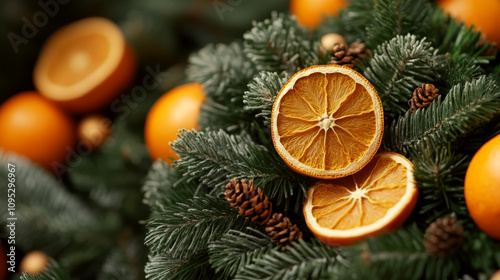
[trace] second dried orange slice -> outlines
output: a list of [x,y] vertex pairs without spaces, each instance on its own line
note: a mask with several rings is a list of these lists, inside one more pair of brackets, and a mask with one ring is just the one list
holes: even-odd
[[273,143],[278,153],[290,168],[300,173],[317,178],[330,179],[345,177],[358,171],[368,163],[377,151],[382,140],[384,121],[382,105],[379,97],[373,86],[360,74],[351,68],[334,65],[326,65],[307,68],[295,74],[281,90],[276,99],[273,107],[271,124]]
[[415,207],[418,197],[418,189],[413,178],[413,164],[402,155],[391,152],[383,152],[376,155],[368,165],[354,175],[334,180],[320,180],[308,190],[307,197],[303,210],[306,222],[309,228],[320,240],[329,245],[348,245],[356,241],[383,231],[399,228]]

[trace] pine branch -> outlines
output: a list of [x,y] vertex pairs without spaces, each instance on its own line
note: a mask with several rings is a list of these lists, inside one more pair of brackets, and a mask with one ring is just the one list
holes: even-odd
[[232,128],[237,127],[242,124],[246,123],[248,116],[243,109],[243,94],[255,73],[255,67],[244,54],[241,45],[236,43],[226,45],[220,44],[206,46],[197,53],[193,54],[189,59],[189,65],[186,71],[189,79],[198,83],[203,84],[206,95],[206,101],[200,113],[199,124],[201,128]]
[[489,121],[496,115],[500,115],[500,107],[498,107],[500,100],[500,89],[491,78],[483,76],[471,82],[464,85],[459,84],[453,87],[442,102],[440,97],[434,101],[431,106],[424,110],[420,109],[416,113],[412,114],[407,113],[392,124],[385,136],[384,146],[389,149],[403,154],[407,154],[416,148],[419,143],[428,139],[437,147],[456,140],[460,137],[467,135],[472,128]]
[[103,263],[98,275],[97,280],[139,280],[144,279],[144,265],[146,264],[147,256],[145,251],[143,242],[145,237],[141,235],[134,238],[125,238],[122,236],[118,242],[120,246],[113,249],[107,256]]
[[346,265],[347,261],[342,257],[337,249],[326,245],[314,239],[309,243],[301,239],[289,245],[286,251],[276,248],[263,255],[251,264],[245,266],[235,278],[243,280],[264,279],[268,280],[275,279],[316,279],[325,278],[330,275],[334,275]]
[[368,250],[365,249],[355,262],[353,269],[357,275],[349,277],[351,279],[414,279],[456,279],[459,274],[461,266],[458,253],[446,258],[436,258],[426,253],[424,245],[423,232],[413,225],[407,228],[402,228],[393,233],[377,235],[379,236],[367,240]]
[[500,241],[492,239],[479,229],[476,228],[465,231],[465,241],[461,252],[458,252],[465,256],[464,264],[471,270],[470,274],[474,273],[474,272],[478,274],[482,272],[491,275],[497,271],[500,267]]
[[373,21],[373,13],[376,1],[372,0],[359,0],[357,1],[351,1],[346,8],[340,10],[338,19],[336,23],[332,22],[338,28],[332,28],[328,31],[325,27],[320,29],[324,33],[331,32],[342,33],[348,42],[352,42],[356,41],[361,42],[368,42],[368,37],[366,27],[369,23]]
[[174,163],[190,180],[198,180],[205,185],[215,187],[211,192],[221,193],[228,181],[233,178],[254,180],[255,185],[262,188],[268,197],[273,200],[286,211],[293,210],[297,213],[305,197],[307,187],[312,183],[312,179],[294,172],[286,165],[273,149],[257,144],[247,134],[237,135],[230,135],[222,130],[218,131],[183,131],[178,140],[173,143],[173,147],[176,153],[182,158]]
[[459,22],[441,9],[435,9],[432,21],[432,31],[429,35],[438,47],[439,53],[448,53],[451,59],[457,59],[458,57],[465,56],[476,59],[476,63],[488,63],[488,60],[492,58],[488,56],[482,56],[491,45],[491,43],[487,43],[478,45],[481,37],[481,33],[476,31],[474,27],[465,25],[465,22]]
[[[7,197],[8,173],[7,165],[11,162],[15,167],[15,190],[16,200],[15,215],[18,219],[16,223],[16,241],[24,248],[28,249],[49,246],[48,242],[57,247],[64,247],[72,240],[87,239],[90,229],[94,230],[101,225],[98,221],[96,214],[74,195],[67,191],[66,187],[56,180],[54,176],[35,164],[23,157],[10,153],[3,154],[0,150],[0,164],[6,168],[0,168],[0,182],[4,187],[0,188],[1,197]],[[10,215],[6,207],[0,207],[0,216],[4,222]]]
[[294,17],[289,16],[282,14],[273,13],[271,19],[267,19],[261,22],[255,23],[253,28],[248,32],[244,34],[244,51],[247,56],[256,66],[258,71],[262,71],[279,72],[286,71],[291,74],[309,66],[323,64],[327,63],[326,56],[320,56],[318,49],[318,42],[314,42],[310,39],[306,29],[298,25]]
[[457,155],[452,152],[450,145],[446,146],[432,146],[429,142],[423,143],[419,145],[417,152],[413,157],[413,162],[415,169],[415,178],[418,183],[418,187],[421,193],[419,204],[421,204],[419,213],[427,216],[426,224],[429,224],[438,218],[448,214],[455,213],[462,217],[468,217],[468,212],[465,203],[464,193],[463,190],[465,174],[469,163],[466,156]]
[[172,280],[202,280],[204,279],[209,280],[217,278],[215,271],[211,267],[209,263],[209,257],[207,249],[203,249],[195,254],[184,259],[178,259],[165,255],[150,256],[150,260],[146,266],[145,270],[146,274],[146,279],[151,280],[163,280],[167,279]]
[[475,59],[471,57],[467,56],[461,56],[455,59],[448,59],[447,62],[444,76],[443,78],[448,88],[449,89],[455,85],[471,82],[485,72],[480,66],[478,66]]
[[63,268],[55,261],[51,259],[46,269],[42,272],[36,275],[31,275],[27,273],[22,273],[20,280],[71,280],[71,278],[68,272]]
[[270,237],[256,230],[249,228],[245,231],[240,231],[230,230],[222,236],[220,240],[213,242],[209,245],[210,263],[217,273],[220,273],[221,277],[225,279],[232,279],[237,273],[241,273],[246,265],[248,265],[269,252],[273,246]]
[[398,35],[405,35],[409,33],[418,34],[420,38],[425,37],[431,26],[431,21],[428,19],[432,17],[433,11],[433,6],[427,1],[401,0],[377,0],[369,21],[366,26],[367,42],[368,48],[374,48]]
[[407,102],[411,97],[414,89],[424,83],[431,83],[440,78],[439,71],[442,66],[443,57],[436,54],[430,43],[424,39],[418,40],[416,36],[409,34],[405,36],[398,36],[383,44],[376,49],[374,56],[370,61],[368,68],[365,70],[364,75],[375,87],[383,103],[384,113],[386,118],[391,118],[407,111],[408,107]]
[[238,215],[237,210],[231,206],[224,199],[203,194],[185,202],[167,206],[157,216],[152,218],[147,222],[148,233],[145,239],[145,243],[153,253],[163,253],[175,258],[185,258],[207,247],[210,242],[218,239],[226,232],[230,229],[243,229],[252,223],[243,217]]
[[202,186],[196,180],[188,181],[180,172],[160,159],[153,164],[143,187],[144,197],[143,202],[148,205],[153,212],[161,212],[165,206],[174,204],[178,202],[183,202],[199,193]]
[[245,92],[244,98],[245,110],[252,112],[256,112],[255,117],[264,117],[264,124],[269,127],[273,104],[275,99],[283,86],[284,86],[290,77],[285,71],[281,74],[273,72],[260,72],[250,83],[248,86],[248,91]]

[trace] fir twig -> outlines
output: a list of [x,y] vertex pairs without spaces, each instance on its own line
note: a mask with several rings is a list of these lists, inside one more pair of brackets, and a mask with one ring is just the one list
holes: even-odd
[[211,243],[209,246],[210,259],[210,263],[215,270],[220,274],[222,278],[228,279],[232,279],[235,275],[243,270],[244,266],[248,265],[269,252],[273,246],[273,244],[268,236],[254,229],[249,228],[245,231],[239,231],[231,230],[224,234],[221,239]]
[[274,199],[278,205],[286,211],[293,209],[297,213],[304,199],[307,188],[311,182],[310,178],[293,172],[274,151],[255,143],[247,134],[237,135],[230,135],[222,130],[218,131],[183,131],[178,140],[173,143],[174,150],[182,158],[173,164],[184,172],[186,177],[199,181],[208,186],[214,186],[213,192],[222,192],[224,186],[231,178],[254,180],[256,187],[261,187],[270,199]]
[[244,96],[245,110],[255,112],[255,117],[264,117],[264,123],[266,126],[270,126],[270,120],[274,101],[281,89],[289,79],[289,75],[285,72],[281,74],[273,72],[262,72],[252,80],[248,86],[248,91],[246,91]]
[[232,207],[224,200],[220,198],[202,194],[184,203],[178,203],[174,205],[167,206],[156,216],[150,219],[147,223],[148,232],[145,239],[145,243],[153,253],[164,253],[174,258],[185,258],[207,247],[210,242],[219,239],[226,232],[230,229],[243,229],[252,224],[243,217],[238,215],[236,209]]
[[456,279],[460,269],[460,262],[457,254],[451,256],[447,258],[436,258],[426,253],[424,245],[424,233],[414,225],[407,228],[402,228],[393,233],[380,235],[367,241],[368,248],[358,257],[354,269],[357,275],[357,279],[445,279]]
[[236,43],[226,45],[220,44],[206,46],[197,53],[193,54],[189,59],[189,66],[186,71],[189,79],[196,82],[203,84],[206,95],[206,102],[202,107],[199,120],[199,124],[201,128],[220,128],[232,130],[239,128],[242,124],[246,123],[248,116],[243,109],[243,93],[247,85],[255,74],[255,67],[251,62],[244,54],[241,45]]
[[[97,215],[80,200],[72,194],[52,175],[37,165],[22,157],[12,153],[3,154],[0,150],[0,164],[6,167],[10,163],[15,166],[16,206],[15,216],[19,219],[16,223],[16,241],[24,248],[40,248],[48,245],[47,240],[52,241],[54,246],[63,246],[72,239],[77,240],[81,238],[88,239],[88,235],[99,224]],[[0,181],[3,186],[0,190],[2,196],[7,197],[8,173],[8,168],[0,168]],[[6,207],[1,207],[0,212],[3,221],[7,221],[9,214]]]
[[286,251],[276,248],[258,258],[251,264],[247,265],[236,275],[235,279],[247,280],[262,279],[270,280],[273,279],[319,279],[329,277],[327,276],[337,274],[347,263],[337,249],[326,245],[314,239],[310,243],[301,239],[289,245]]
[[483,76],[471,82],[464,85],[459,84],[453,87],[443,101],[439,98],[432,103],[430,107],[424,110],[418,110],[413,114],[408,113],[400,118],[392,124],[390,130],[386,133],[384,146],[392,150],[403,154],[407,154],[416,148],[419,143],[427,139],[437,146],[443,145],[458,138],[467,134],[474,127],[487,122],[495,116],[500,114],[500,108],[498,105],[500,101],[500,89],[491,78]]
[[174,258],[167,255],[162,255],[162,254],[150,257],[150,260],[146,266],[145,270],[146,274],[146,279],[151,280],[162,280],[166,279],[173,280],[208,280],[217,279],[217,276],[214,270],[209,263],[208,249],[204,249],[184,259]]
[[465,173],[469,163],[466,156],[456,155],[452,152],[450,145],[444,146],[432,146],[431,143],[422,143],[413,157],[413,161],[415,169],[415,178],[418,183],[418,187],[421,193],[419,204],[421,205],[419,213],[427,216],[426,224],[430,224],[434,220],[447,214],[455,213],[463,217],[467,217],[468,215],[464,197],[464,181]]
[[321,56],[317,48],[318,44],[310,39],[306,29],[299,26],[294,17],[289,16],[282,14],[273,13],[271,19],[267,19],[261,22],[255,23],[253,28],[248,32],[244,34],[244,50],[246,55],[256,66],[258,71],[264,71],[279,72],[286,71],[291,74],[309,66],[327,63],[326,56]]
[[442,66],[443,57],[437,55],[430,43],[424,39],[418,40],[416,36],[409,34],[405,36],[398,36],[383,44],[376,49],[373,59],[370,60],[369,67],[365,70],[364,75],[375,87],[383,103],[385,117],[390,118],[405,112],[408,108],[407,102],[411,97],[414,89],[424,83],[432,83],[440,77],[439,71]]
[[366,26],[367,44],[371,49],[398,35],[404,35],[409,33],[418,34],[420,38],[425,37],[430,28],[431,24],[430,18],[432,17],[433,11],[432,5],[427,1],[401,0],[377,0],[370,19]]
[[201,184],[198,184],[196,180],[187,181],[187,178],[183,177],[183,174],[163,161],[159,160],[153,164],[143,187],[144,195],[143,202],[148,205],[153,212],[161,212],[164,206],[174,204],[178,202],[183,202],[200,192]]

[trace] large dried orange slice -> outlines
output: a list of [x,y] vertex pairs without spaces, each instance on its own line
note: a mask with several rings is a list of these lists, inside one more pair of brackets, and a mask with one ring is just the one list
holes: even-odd
[[403,156],[392,152],[383,152],[376,155],[367,166],[353,175],[339,179],[329,180],[320,180],[308,190],[307,197],[303,210],[306,222],[310,230],[324,243],[335,246],[340,245],[348,245],[355,241],[382,231],[397,228],[403,223],[413,210],[417,201],[418,190],[413,177],[413,164]]
[[127,44],[121,31],[114,23],[107,19],[95,17],[96,18],[88,18],[75,22],[64,27],[53,34],[44,45],[35,66],[34,73],[34,83],[40,93],[65,108],[78,113],[98,110],[109,103],[132,81],[136,68],[136,60],[131,49]]
[[382,139],[384,122],[382,105],[379,97],[373,86],[360,74],[351,68],[334,65],[326,65],[307,68],[295,74],[281,90],[275,101],[272,112],[272,137],[275,148],[288,166],[297,172],[314,177],[326,179],[332,179],[347,176],[356,172],[365,166],[378,150]]

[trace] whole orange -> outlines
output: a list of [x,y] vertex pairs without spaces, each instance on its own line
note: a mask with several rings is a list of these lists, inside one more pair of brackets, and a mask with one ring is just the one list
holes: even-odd
[[452,16],[461,21],[463,21],[468,25],[473,25],[486,35],[488,40],[492,42],[496,42],[500,44],[500,30],[498,27],[498,16],[500,13],[500,0],[484,0],[480,1],[472,0],[439,0],[437,4]]
[[75,126],[72,119],[50,101],[46,99],[36,92],[23,92],[17,94],[6,101],[0,106],[0,147],[8,151],[12,151],[25,156],[51,170],[52,163],[64,163],[67,152],[73,147],[75,140]]
[[149,111],[146,119],[145,128],[145,141],[152,159],[162,159],[171,164],[170,157],[177,159],[179,158],[172,149],[169,143],[177,139],[179,129],[198,129],[198,119],[201,106],[205,98],[202,85],[195,83],[190,83],[174,88],[166,93],[156,101]]
[[338,10],[346,6],[346,0],[291,0],[290,5],[290,12],[297,17],[298,22],[302,25],[310,28],[314,28],[318,26],[323,19],[327,16],[338,15]]
[[498,135],[482,146],[474,156],[468,168],[466,173],[464,190],[466,205],[471,216],[477,226],[491,237],[500,240],[500,135]]

